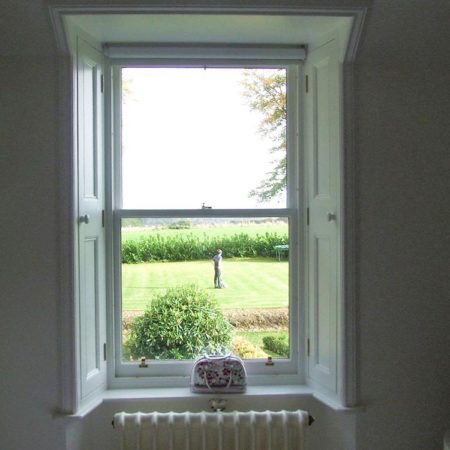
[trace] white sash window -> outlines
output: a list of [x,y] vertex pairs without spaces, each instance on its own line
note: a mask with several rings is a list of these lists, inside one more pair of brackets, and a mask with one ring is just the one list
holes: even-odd
[[[74,303],[71,309],[74,326],[67,327],[66,342],[72,342],[73,379],[65,381],[74,395],[66,401],[66,409],[77,410],[107,389],[123,387],[187,386],[192,360],[146,360],[147,367],[139,367],[140,361],[125,357],[122,327],[125,298],[122,256],[126,220],[138,219],[150,225],[186,221],[198,223],[260,221],[286,223],[288,255],[277,253],[277,258],[287,258],[286,303],[288,310],[289,355],[274,359],[275,365],[267,365],[264,358],[246,360],[250,385],[310,385],[316,392],[342,403],[352,402],[350,356],[344,352],[352,343],[343,324],[353,318],[345,313],[343,292],[348,292],[343,279],[350,269],[341,263],[351,258],[343,252],[344,221],[345,217],[343,171],[343,65],[348,43],[357,34],[358,12],[333,17],[289,16],[270,16],[269,23],[278,30],[275,34],[257,22],[263,16],[186,16],[190,22],[186,29],[169,14],[157,17],[167,26],[147,28],[135,17],[123,17],[122,28],[114,28],[120,15],[78,16],[71,11],[66,17],[62,9],[55,15],[64,19],[70,50],[73,57],[74,183],[76,193],[73,208],[75,220],[74,247]],[[277,205],[239,203],[228,185],[243,175],[220,174],[220,166],[230,164],[224,151],[218,168],[221,190],[230,194],[202,199],[203,192],[191,205],[188,200],[194,197],[181,177],[170,178],[175,166],[183,165],[185,172],[197,177],[201,156],[187,157],[177,150],[158,150],[158,143],[149,144],[150,159],[143,160],[150,170],[130,169],[123,133],[132,133],[125,124],[130,118],[123,116],[123,80],[129,71],[165,71],[173,80],[187,69],[198,71],[278,70],[285,74],[287,107],[286,132],[286,176],[285,199]],[[140,191],[146,194],[134,203],[129,196],[138,177],[153,171],[155,179],[162,179],[159,173],[165,173],[169,185],[180,191],[177,199],[164,198],[165,193],[143,178]],[[183,133],[183,124],[177,114],[176,99],[167,97],[167,111],[173,110],[158,126],[177,134]],[[222,21],[231,41],[208,41],[208,29],[202,25]],[[191,29],[196,19],[201,42],[186,45],[184,40],[164,39],[169,28],[174,38]],[[231,30],[245,19],[259,30],[253,37],[247,29],[241,42]],[[233,134],[234,130],[223,123],[217,134]],[[206,170],[210,171],[219,159],[216,154]],[[157,34],[143,43],[143,37],[146,32]],[[219,135],[210,144],[220,147],[221,139]],[[301,39],[293,37],[293,30],[297,30]],[[256,164],[246,170],[257,171]],[[118,36],[126,28],[128,35]],[[158,151],[165,152],[158,161]]]

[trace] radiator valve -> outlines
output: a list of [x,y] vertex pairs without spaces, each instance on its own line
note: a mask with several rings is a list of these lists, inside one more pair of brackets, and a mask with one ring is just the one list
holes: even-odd
[[209,401],[211,409],[216,412],[220,412],[225,410],[227,401],[224,399],[212,399]]

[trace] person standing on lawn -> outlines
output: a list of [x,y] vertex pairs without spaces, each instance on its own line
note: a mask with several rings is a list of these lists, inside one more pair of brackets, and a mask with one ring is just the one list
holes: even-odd
[[224,286],[222,279],[222,251],[221,249],[217,249],[216,253],[213,258],[214,268],[214,284],[215,288],[223,288]]

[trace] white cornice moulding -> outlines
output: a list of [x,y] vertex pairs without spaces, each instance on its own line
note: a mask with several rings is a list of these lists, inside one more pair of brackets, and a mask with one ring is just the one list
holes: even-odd
[[[66,33],[66,20],[72,16],[88,15],[92,16],[107,15],[160,15],[169,14],[178,15],[182,14],[189,15],[208,15],[267,16],[294,16],[314,19],[323,18],[350,18],[353,24],[345,62],[353,61],[360,37],[360,33],[366,12],[367,7],[348,7],[312,8],[279,6],[269,7],[254,7],[248,6],[224,8],[219,6],[211,7],[197,6],[183,7],[175,5],[145,6],[99,6],[73,5],[71,6],[49,6],[50,17],[56,37],[58,52],[69,55],[69,48]],[[309,44],[305,41],[298,44]]]

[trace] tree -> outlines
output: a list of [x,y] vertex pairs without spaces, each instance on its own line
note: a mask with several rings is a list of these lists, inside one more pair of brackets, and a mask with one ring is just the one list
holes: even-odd
[[258,202],[266,202],[279,196],[286,191],[286,131],[287,113],[286,90],[286,69],[273,70],[249,69],[244,72],[242,84],[244,89],[243,94],[246,98],[251,109],[260,113],[262,117],[259,126],[259,132],[273,141],[274,145],[270,150],[275,157],[272,162],[273,166],[271,171],[266,174],[267,178],[260,183],[258,187],[249,192],[249,196],[257,198]]

